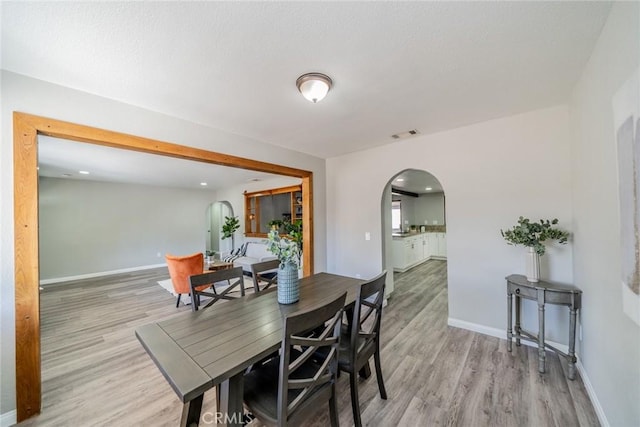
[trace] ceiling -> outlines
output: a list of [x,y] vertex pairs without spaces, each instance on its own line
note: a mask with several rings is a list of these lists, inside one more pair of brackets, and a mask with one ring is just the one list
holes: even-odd
[[440,183],[435,176],[427,172],[418,170],[406,170],[394,177],[394,179],[391,184],[395,188],[412,193],[419,194],[440,193],[444,191]]
[[[414,129],[427,134],[565,102],[587,61],[610,10],[611,2],[148,2],[0,2],[2,17],[2,68],[15,72],[324,158],[396,142],[390,135]],[[295,87],[296,78],[305,72],[321,72],[331,76],[335,85],[324,100],[314,105],[303,98]]]

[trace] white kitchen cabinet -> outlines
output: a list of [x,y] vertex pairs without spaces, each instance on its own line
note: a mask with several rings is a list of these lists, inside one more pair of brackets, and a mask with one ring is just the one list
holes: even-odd
[[440,257],[445,258],[447,257],[447,248],[446,233],[436,233],[439,235],[438,240],[438,252]]
[[446,259],[446,233],[438,232],[434,233],[427,233],[428,237],[429,253],[429,257],[435,259]]
[[403,272],[425,261],[429,258],[429,244],[427,234],[419,234],[417,235],[411,235],[400,237],[394,237],[392,243],[393,263],[394,271],[398,271]]

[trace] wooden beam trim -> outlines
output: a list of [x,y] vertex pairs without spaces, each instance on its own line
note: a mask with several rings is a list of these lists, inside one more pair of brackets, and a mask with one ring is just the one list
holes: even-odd
[[[21,115],[24,120],[37,130],[39,134],[82,142],[154,154],[160,153],[172,157],[226,166],[232,165],[238,168],[295,177],[308,176],[312,172],[304,170],[255,160],[205,150],[113,131],[85,126],[58,120],[36,116],[24,113],[14,113]],[[121,141],[126,140],[126,144]]]
[[302,178],[304,237],[304,275],[313,274],[313,235],[312,172],[199,149],[57,120],[14,111],[13,116],[14,164],[14,251],[16,358],[16,388],[17,420],[20,422],[39,413],[41,409],[41,385],[39,284],[37,139],[37,134],[42,134],[82,142],[185,159],[226,166]]
[[41,405],[41,385],[39,295],[38,234],[37,163],[37,131],[19,115],[14,114],[14,233],[15,245],[14,249],[15,315],[16,394],[17,406],[17,420],[21,421],[39,413]]
[[314,273],[314,266],[313,262],[314,258],[314,247],[312,243],[314,235],[313,230],[313,193],[312,195],[313,182],[312,175],[302,178],[302,197],[303,231],[303,275],[306,276]]

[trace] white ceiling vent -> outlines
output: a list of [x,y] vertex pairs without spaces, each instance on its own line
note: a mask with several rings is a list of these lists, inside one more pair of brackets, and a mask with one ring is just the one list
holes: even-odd
[[391,135],[392,138],[397,139],[402,139],[411,137],[420,134],[420,132],[416,129],[415,129],[407,131]]

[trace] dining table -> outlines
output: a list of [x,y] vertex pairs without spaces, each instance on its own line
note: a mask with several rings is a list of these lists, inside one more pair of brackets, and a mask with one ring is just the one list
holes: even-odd
[[285,315],[312,308],[328,302],[346,291],[345,308],[352,307],[356,299],[358,289],[364,280],[323,272],[300,278],[300,297],[298,302],[291,304],[278,304],[276,288],[232,300],[195,312],[183,312],[171,318],[138,327],[135,332],[138,339],[183,404],[180,426],[197,426],[200,421],[204,393],[216,387],[217,407],[215,414],[209,414],[207,421],[230,426],[243,426],[243,377],[246,369],[277,351],[282,344]]

